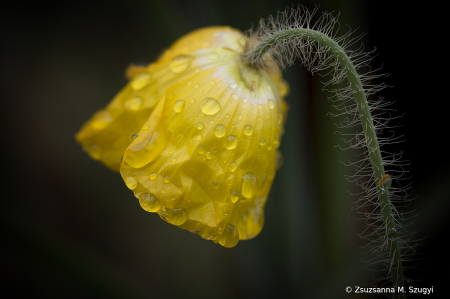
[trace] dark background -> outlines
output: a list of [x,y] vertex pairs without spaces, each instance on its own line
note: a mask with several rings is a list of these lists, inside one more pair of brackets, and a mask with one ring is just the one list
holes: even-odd
[[[228,0],[221,1],[112,1],[14,2],[3,4],[0,13],[0,79],[2,150],[0,220],[0,297],[90,298],[95,297],[118,298],[279,298],[373,298],[368,296],[345,293],[345,286],[369,284],[377,274],[364,269],[357,247],[366,244],[356,236],[364,227],[350,206],[357,198],[348,194],[347,190],[357,192],[355,186],[346,182],[344,175],[353,172],[338,162],[354,158],[355,153],[334,148],[340,139],[332,120],[325,115],[333,109],[320,89],[320,76],[310,76],[302,67],[290,67],[284,75],[292,88],[287,100],[291,106],[281,147],[285,163],[278,173],[267,203],[265,227],[259,236],[249,241],[241,241],[234,249],[227,249],[167,224],[156,215],[144,212],[119,176],[88,157],[75,142],[73,136],[95,111],[105,106],[126,82],[123,72],[129,63],[150,63],[179,37],[197,28],[213,25],[228,25],[241,30],[248,29],[260,19],[287,7],[291,1]],[[404,142],[394,146],[394,150],[405,149],[404,158],[412,164],[405,169],[412,174],[413,201],[408,210],[418,213],[409,229],[416,232],[417,260],[408,264],[414,267],[406,273],[417,287],[434,287],[434,295],[443,294],[450,274],[446,241],[449,227],[450,181],[447,140],[447,86],[444,20],[438,6],[392,5],[393,1],[301,1],[308,9],[320,4],[319,11],[339,11],[342,34],[349,27],[367,35],[362,38],[366,51],[377,47],[377,55],[370,65],[392,75],[375,80],[394,87],[380,92],[388,101],[396,101],[393,106],[403,118],[393,123]]]

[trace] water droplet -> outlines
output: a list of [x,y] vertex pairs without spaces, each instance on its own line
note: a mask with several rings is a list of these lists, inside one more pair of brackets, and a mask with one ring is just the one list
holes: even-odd
[[386,174],[379,180],[378,185],[381,189],[382,190],[388,190],[392,185],[392,180],[389,174]]
[[204,146],[200,146],[198,150],[199,154],[202,155],[205,153],[205,147]]
[[167,176],[163,177],[164,184],[165,183],[169,183],[170,181],[169,177]]
[[278,135],[275,135],[273,145],[274,143],[274,145],[277,149],[279,146],[279,140]]
[[237,117],[238,120],[240,120],[244,117],[243,116],[240,112]]
[[219,102],[215,99],[211,97],[204,98],[200,106],[203,113],[207,115],[215,115],[221,108],[221,106]]
[[160,203],[158,199],[154,194],[150,193],[144,193],[140,196],[139,201],[141,206],[145,211],[150,212],[156,212],[161,209],[159,208],[161,207]]
[[239,99],[238,98],[238,96],[237,95],[233,93],[231,97],[235,100]]
[[125,108],[131,111],[137,111],[141,109],[143,102],[142,98],[136,96],[129,99],[125,102]]
[[213,181],[212,184],[213,188],[217,189],[219,186],[219,182],[217,181]]
[[145,127],[144,125],[142,129],[144,130],[148,130],[149,128],[148,124],[147,126],[146,124]]
[[265,145],[267,141],[266,140],[265,138],[261,138],[260,141],[260,145],[263,146]]
[[157,178],[157,174],[156,173],[152,173],[150,176],[150,180],[155,180]]
[[274,109],[275,107],[275,102],[273,100],[269,99],[268,102],[269,107],[270,109]]
[[168,223],[170,223],[174,225],[179,226],[185,223],[189,218],[189,214],[187,209],[180,208],[177,208],[173,209],[166,209],[166,211],[162,211],[160,212],[160,216],[164,217]]
[[283,116],[280,114],[278,114],[278,124],[281,124],[283,121]]
[[132,175],[127,175],[124,180],[126,184],[127,187],[131,190],[132,190],[136,189],[137,185],[137,181],[136,177]]
[[202,135],[199,135],[195,138],[199,141],[202,139]]
[[174,163],[178,160],[175,158],[170,161],[173,163]]
[[190,86],[191,86],[193,82],[191,81],[189,81],[187,85]]
[[133,79],[130,84],[133,90],[137,90],[136,91],[141,89],[149,83],[152,77],[151,74],[144,72],[137,74]]
[[225,138],[224,145],[227,149],[232,150],[236,148],[238,143],[238,141],[237,137],[233,135],[229,135],[226,139]]
[[218,124],[215,128],[214,131],[214,135],[219,138],[223,137],[225,135],[226,131],[226,127],[222,124]]
[[233,89],[237,87],[237,84],[234,82],[230,84],[230,88],[231,88]]
[[171,150],[170,149],[169,154],[173,154],[173,152],[175,151]]
[[395,228],[391,228],[389,231],[388,235],[388,239],[391,241],[395,241],[397,239],[398,235],[397,230]]
[[234,247],[239,241],[239,233],[235,226],[229,223],[228,223],[225,228],[219,242],[222,246],[229,248]]
[[163,190],[162,188],[161,193],[164,194],[165,192],[164,188]]
[[219,152],[218,151],[218,149],[217,148],[213,148],[212,152],[215,153]]
[[109,125],[113,120],[113,119],[107,110],[102,110],[104,111],[99,112],[95,115],[91,124],[92,127],[97,130],[103,129]]
[[170,65],[171,70],[175,73],[180,73],[188,69],[191,64],[191,62],[195,58],[189,55],[179,55],[175,57],[174,57],[171,62]]
[[212,156],[211,152],[208,151],[206,154],[206,157],[209,161],[212,157]]
[[211,83],[209,84],[213,85],[217,82],[213,80],[209,82]]
[[138,134],[134,134],[131,136],[131,140],[134,141],[138,136]]
[[273,145],[270,141],[268,145],[268,150],[271,150],[273,147]]
[[241,192],[243,196],[247,198],[251,198],[256,195],[257,191],[257,179],[253,172],[249,171],[242,176],[241,181]]
[[200,84],[196,84],[194,87],[197,89],[199,86],[200,88]]
[[251,136],[253,132],[253,128],[252,126],[248,124],[249,125],[244,126],[244,127],[243,131],[245,135],[250,136]]
[[237,164],[234,162],[233,161],[230,165],[229,170],[230,168],[230,172],[235,172],[237,168]]
[[194,99],[193,97],[190,102],[193,103],[196,101],[195,97]]
[[188,186],[188,182],[187,181],[183,183],[185,184],[183,185]]
[[185,101],[183,100],[177,100],[174,104],[173,108],[176,113],[181,113],[184,109],[185,105]]
[[209,58],[213,60],[216,59],[220,58],[218,57],[220,56],[216,53],[212,53],[208,55]]
[[205,125],[201,122],[197,123],[196,127],[198,130],[202,130],[204,126]]
[[236,191],[232,191],[231,194],[231,199],[232,203],[236,203],[238,201],[239,197],[238,192]]

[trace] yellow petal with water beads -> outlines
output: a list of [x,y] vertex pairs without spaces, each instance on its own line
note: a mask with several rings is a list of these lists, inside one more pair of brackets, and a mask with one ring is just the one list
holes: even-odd
[[[108,106],[87,123],[77,136],[78,140],[94,158],[117,170],[123,155],[120,172],[126,184],[134,193],[144,210],[157,213],[165,221],[226,247],[234,247],[240,239],[251,239],[259,233],[264,223],[263,209],[276,171],[276,150],[269,150],[265,142],[278,146],[283,132],[283,123],[288,109],[280,92],[288,89],[276,68],[257,69],[244,65],[240,56],[245,45],[245,38],[239,31],[226,27],[212,27],[193,32],[182,38],[163,54],[158,61],[145,68],[138,68],[130,70],[130,82]],[[130,143],[130,136],[137,135]]]

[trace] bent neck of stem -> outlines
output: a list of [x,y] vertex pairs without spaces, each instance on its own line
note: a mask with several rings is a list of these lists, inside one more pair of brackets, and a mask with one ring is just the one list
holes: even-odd
[[378,203],[386,230],[386,236],[388,244],[390,262],[391,266],[390,269],[393,286],[396,292],[395,298],[404,298],[403,292],[397,293],[397,289],[404,285],[399,243],[397,237],[390,237],[396,230],[395,220],[390,202],[389,192],[380,188],[377,183],[385,174],[380,148],[373,120],[361,80],[351,60],[343,48],[334,40],[321,32],[310,29],[302,28],[292,28],[294,29],[281,30],[268,36],[264,39],[252,49],[242,55],[243,61],[250,61],[250,65],[257,67],[262,65],[262,58],[265,53],[269,52],[280,43],[288,44],[291,41],[297,41],[301,39],[315,42],[327,49],[337,60],[342,68],[345,72],[356,103],[358,112],[365,137],[369,157],[377,190],[378,198]]

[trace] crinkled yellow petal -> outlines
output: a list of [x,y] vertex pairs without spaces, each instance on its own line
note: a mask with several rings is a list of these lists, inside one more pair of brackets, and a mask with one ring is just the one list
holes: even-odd
[[283,117],[286,107],[280,95],[279,85],[267,73],[243,65],[238,53],[225,48],[205,48],[184,54],[192,57],[191,68],[198,70],[169,88],[140,132],[125,152],[121,173],[127,185],[135,194],[144,209],[157,213],[168,222],[225,246],[232,247],[241,239],[248,239],[257,235],[263,226],[264,218],[263,210],[276,170],[276,149],[279,145],[282,129]]
[[250,239],[261,231],[264,221],[263,209],[271,186],[280,157],[277,153],[287,109],[283,97],[288,91],[288,87],[275,67],[268,72],[243,65],[240,57],[245,45],[245,38],[239,31],[226,27],[212,27],[195,31],[180,39],[155,62],[146,68],[130,67],[127,71],[130,81],[105,109],[96,113],[77,135],[77,139],[93,158],[101,161],[111,169],[120,171],[127,187],[133,191],[145,211],[158,213],[163,219],[172,224],[227,247],[234,247],[240,239]]
[[[164,94],[168,87],[198,71],[190,65],[194,57],[184,54],[186,45],[190,45],[189,49],[197,49],[208,46],[223,47],[236,50],[240,49],[243,37],[238,31],[227,27],[213,27],[199,30],[182,38],[155,63],[151,64],[146,68],[138,67],[131,67],[127,69],[127,76],[131,77],[130,81],[105,109],[99,111],[87,122],[76,136],[78,141],[90,155],[94,159],[99,160],[112,170],[119,171],[122,157],[126,147],[131,143],[132,136],[138,132]],[[203,64],[213,63],[217,54],[211,51],[207,60]],[[209,39],[199,38],[200,35]],[[204,42],[208,39],[212,42]]]

